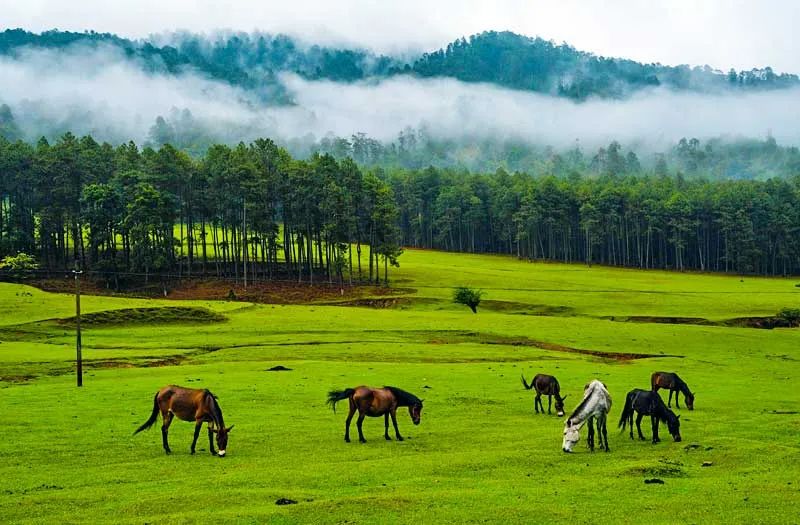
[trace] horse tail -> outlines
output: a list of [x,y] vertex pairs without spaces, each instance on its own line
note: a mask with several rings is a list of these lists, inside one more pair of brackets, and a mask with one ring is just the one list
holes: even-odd
[[530,385],[527,383],[524,377],[524,373],[521,377],[522,382],[526,390],[529,390],[533,388],[534,385],[533,378]]
[[335,414],[336,411],[336,402],[346,399],[351,398],[355,392],[355,389],[351,388],[348,388],[340,391],[333,390],[328,393],[327,404],[331,406]]
[[134,435],[140,432],[149,428],[156,422],[158,415],[159,410],[158,401],[158,392],[154,395],[153,407],[152,412],[148,420],[137,429],[134,433]]
[[618,428],[624,430],[626,426],[627,421],[631,416],[634,410],[633,406],[633,402],[636,394],[630,391],[626,397],[626,401],[619,421]]

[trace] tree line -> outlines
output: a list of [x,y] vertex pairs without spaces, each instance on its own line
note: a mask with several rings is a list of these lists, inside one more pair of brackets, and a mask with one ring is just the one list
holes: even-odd
[[521,258],[660,269],[714,271],[769,275],[800,274],[800,176],[762,181],[744,180],[711,180],[650,172],[620,174],[607,167],[602,173],[587,177],[576,172],[564,177],[548,176],[534,177],[518,172],[511,174],[501,169],[491,174],[470,174],[459,170],[428,168],[421,170],[396,170],[388,178],[398,201],[403,245],[475,253],[505,253]]
[[216,275],[221,277],[292,278],[302,282],[367,280],[377,282],[388,279],[388,266],[395,265],[400,254],[397,205],[390,187],[375,173],[362,170],[351,160],[338,161],[329,155],[315,155],[306,160],[295,159],[268,138],[232,147],[214,144],[199,160],[169,145],[140,148],[132,142],[117,147],[68,133],[52,144],[42,138],[35,146],[21,141],[11,142],[0,137],[0,257],[24,252],[36,257],[41,267],[48,269],[71,269],[77,262],[81,267],[111,274],[122,272],[154,273],[177,272],[182,275]]
[[[800,274],[800,174],[764,180],[721,180],[670,172],[662,161],[650,169],[643,169],[635,155],[614,142],[581,164],[565,173],[533,176],[523,172],[472,173],[454,168],[363,168],[349,158],[338,160],[330,154],[314,154],[305,160],[296,158],[267,138],[235,146],[213,145],[198,159],[168,144],[155,148],[126,143],[117,147],[67,134],[52,144],[43,139],[34,145],[0,139],[0,256],[23,252],[35,255],[44,268],[69,269],[75,262],[98,271],[173,272],[231,277],[290,278],[305,282],[369,280],[387,280],[389,265],[396,265],[403,246],[476,253],[503,253],[523,258],[635,267],[779,275]],[[702,163],[707,151],[697,141],[681,141],[675,150],[687,165]]]

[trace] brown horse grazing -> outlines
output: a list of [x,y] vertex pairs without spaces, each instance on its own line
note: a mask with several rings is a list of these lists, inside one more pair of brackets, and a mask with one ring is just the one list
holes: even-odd
[[540,406],[543,414],[544,412],[543,405],[541,399],[542,394],[548,396],[548,409],[547,413],[551,415],[552,397],[556,399],[555,407],[557,411],[557,416],[564,416],[564,400],[568,396],[560,397],[560,386],[558,381],[554,376],[543,374],[537,374],[533,379],[530,385],[525,381],[524,374],[522,377],[522,382],[526,390],[535,389],[536,393],[535,400],[535,410],[538,415]]
[[164,387],[157,392],[154,398],[153,408],[150,418],[134,432],[134,435],[153,426],[160,410],[162,417],[162,433],[163,447],[167,455],[171,453],[168,441],[168,430],[174,416],[185,421],[195,421],[195,430],[190,452],[194,455],[197,440],[203,423],[208,422],[209,449],[212,455],[216,455],[213,442],[213,434],[216,433],[219,450],[218,455],[223,458],[226,453],[228,434],[234,426],[225,427],[223,415],[216,398],[211,392],[205,389],[192,389],[171,385]]
[[390,441],[389,430],[389,415],[391,417],[397,440],[402,442],[404,438],[400,435],[396,419],[396,411],[398,407],[408,407],[410,417],[415,425],[419,425],[423,403],[420,399],[410,393],[395,387],[388,386],[378,389],[362,386],[351,388],[340,391],[329,391],[327,402],[335,411],[336,403],[341,400],[349,399],[349,413],[346,420],[345,441],[350,442],[349,431],[351,421],[356,410],[360,413],[357,422],[360,443],[366,443],[362,429],[363,420],[366,416],[375,417],[385,416],[385,439]]
[[664,372],[654,372],[651,376],[651,387],[652,391],[657,392],[659,388],[668,389],[670,392],[667,406],[671,408],[672,395],[675,393],[676,408],[680,409],[678,398],[679,393],[684,393],[686,404],[689,410],[693,410],[695,396],[690,390],[688,386],[676,373]]

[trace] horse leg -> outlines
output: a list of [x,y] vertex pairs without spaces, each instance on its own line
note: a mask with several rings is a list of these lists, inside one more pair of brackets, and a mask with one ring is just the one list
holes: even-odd
[[388,412],[384,414],[385,424],[385,439],[388,441],[392,440],[391,439],[389,435],[389,414]]
[[597,435],[597,439],[599,448],[604,448],[603,442],[601,417],[600,416],[596,419]]
[[679,409],[680,409],[679,402],[679,394],[680,392],[676,390],[675,392],[675,396],[676,408]]
[[[539,405],[541,405],[541,394],[537,391],[534,402],[535,407],[535,411],[538,415],[539,411]],[[542,408],[542,413],[543,411],[543,406]]]
[[652,436],[652,443],[655,444],[659,442],[660,442],[659,436],[658,435],[658,428],[659,422],[657,417],[653,416],[651,416]]
[[210,421],[207,426],[208,435],[209,443],[209,448],[210,452],[212,455],[216,455],[217,453],[214,446],[213,433],[211,426],[211,425]]
[[608,441],[607,426],[606,421],[607,423],[607,417],[603,415],[602,428],[604,439],[605,449],[606,453],[610,451]]
[[366,417],[364,413],[362,413],[359,409],[359,416],[357,420],[357,427],[359,435],[359,440],[361,443],[365,443],[366,441],[363,435],[362,425],[365,418]]
[[399,432],[399,431],[396,419],[396,409],[394,409],[390,411],[392,421],[395,431],[396,435],[396,439],[399,441],[403,441],[404,439]]
[[630,439],[633,440],[634,438],[633,432],[634,428],[634,421],[633,414],[634,416],[634,411],[632,408],[629,415],[629,431]]
[[669,391],[668,408],[671,408],[672,397],[673,395],[673,390],[670,389]]
[[163,421],[162,428],[162,443],[166,454],[170,454],[171,450],[168,443],[168,429],[171,423],[173,416],[171,412],[167,411],[162,413],[162,417]]
[[588,421],[587,446],[589,447],[590,451],[594,451],[594,418],[590,417]]
[[350,425],[356,409],[356,407],[354,402],[351,398],[349,406],[349,412],[346,420],[345,427],[345,442],[350,443],[349,431]]
[[195,454],[196,445],[199,435],[203,422],[202,418],[198,420],[196,420],[196,424],[192,443],[191,448],[190,450],[191,454]]
[[639,413],[636,420],[636,424],[639,437],[640,440],[644,440],[646,439],[642,432],[641,427],[641,422],[645,414]]
[[551,415],[552,400],[552,396],[550,395],[548,395],[548,415]]

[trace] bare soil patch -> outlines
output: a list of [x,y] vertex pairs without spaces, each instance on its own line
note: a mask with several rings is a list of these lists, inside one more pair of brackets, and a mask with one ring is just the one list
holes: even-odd
[[[123,325],[148,324],[146,325],[181,323],[204,324],[227,321],[226,317],[220,314],[204,308],[196,307],[154,307],[150,308],[136,308],[100,311],[81,315],[81,325],[89,327]],[[76,317],[72,317],[57,320],[56,322],[61,325],[74,326],[76,321]]]

